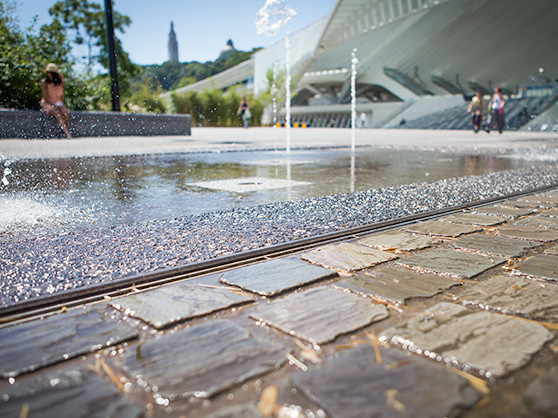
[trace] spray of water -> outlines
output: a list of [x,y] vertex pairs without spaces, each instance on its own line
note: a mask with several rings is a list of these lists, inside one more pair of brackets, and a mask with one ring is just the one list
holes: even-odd
[[272,93],[272,106],[273,122],[273,126],[276,127],[277,123],[277,101],[276,97],[277,91],[276,81],[277,77],[277,62],[274,62],[273,69],[273,82],[271,91]]
[[274,36],[280,28],[290,20],[297,14],[296,11],[287,5],[285,0],[266,0],[264,5],[257,13],[255,22],[256,28],[258,34],[264,33],[270,36]]
[[286,151],[288,155],[290,152],[290,146],[291,142],[290,137],[291,113],[291,93],[290,86],[291,82],[290,65],[290,47],[289,36],[285,37],[286,57],[286,94],[285,106],[286,112]]
[[[265,4],[258,12],[256,16],[256,27],[257,33],[264,33],[270,36],[274,36],[281,27],[293,18],[297,14],[295,10],[288,6],[285,0],[266,0]],[[291,96],[290,85],[291,81],[290,68],[290,50],[289,35],[287,34],[285,41],[285,46],[286,54],[285,58],[286,72],[286,100],[285,104],[286,116],[286,153],[290,154],[290,122],[291,118],[290,113]]]
[[352,51],[351,68],[352,69],[351,76],[351,150],[354,154],[355,149],[355,145],[356,115],[356,84],[357,66],[359,61],[356,55],[357,50],[355,47]]
[[[3,163],[3,167],[1,183],[4,187],[9,185],[9,178],[12,173],[10,166],[12,162],[11,160],[5,160]],[[2,162],[2,157],[0,157],[0,162]]]

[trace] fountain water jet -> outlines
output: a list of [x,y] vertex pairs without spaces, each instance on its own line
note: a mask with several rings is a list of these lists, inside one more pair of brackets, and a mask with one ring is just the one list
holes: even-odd
[[[265,4],[258,12],[256,16],[256,27],[257,33],[265,33],[270,36],[274,36],[280,28],[296,15],[296,11],[287,5],[286,0],[266,0]],[[286,152],[290,155],[290,94],[291,96],[290,85],[291,80],[290,71],[290,50],[289,35],[288,32],[285,41],[286,54],[285,58],[286,64],[286,95],[285,99],[286,117]]]
[[357,50],[355,47],[352,51],[351,68],[352,69],[351,74],[351,150],[354,154],[355,148],[355,144],[356,116],[356,78],[357,72],[356,68],[359,61],[356,55]]
[[291,115],[290,111],[291,99],[291,93],[290,86],[291,82],[290,65],[290,49],[289,34],[285,39],[286,56],[285,60],[286,70],[286,95],[285,99],[286,121],[286,151],[288,155],[290,152],[290,135]]

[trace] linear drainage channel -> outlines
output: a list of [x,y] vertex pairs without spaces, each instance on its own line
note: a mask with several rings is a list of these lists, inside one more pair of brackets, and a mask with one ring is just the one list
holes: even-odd
[[141,274],[88,287],[20,303],[0,309],[0,323],[6,323],[18,320],[46,314],[62,309],[99,301],[107,297],[113,297],[128,293],[135,290],[143,290],[178,281],[190,279],[208,274],[240,267],[260,261],[264,261],[313,248],[320,245],[330,244],[348,239],[357,238],[361,235],[373,232],[380,232],[398,227],[447,215],[467,209],[496,203],[519,197],[540,193],[558,188],[558,183],[548,186],[531,189],[486,199],[473,201],[464,204],[366,225],[304,239],[291,241],[255,250],[248,251],[231,255],[161,270],[151,273]]

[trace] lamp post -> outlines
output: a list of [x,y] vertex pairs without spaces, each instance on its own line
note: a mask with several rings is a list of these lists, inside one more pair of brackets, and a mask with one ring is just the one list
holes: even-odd
[[112,9],[112,0],[105,0],[105,9],[107,32],[107,43],[110,73],[111,75],[111,90],[112,110],[116,112],[120,112],[120,99],[117,68],[116,53],[116,49],[114,37],[114,29]]

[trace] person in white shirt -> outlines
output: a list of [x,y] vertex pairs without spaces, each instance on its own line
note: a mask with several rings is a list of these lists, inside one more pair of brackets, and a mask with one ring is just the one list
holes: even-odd
[[500,134],[502,133],[505,125],[504,109],[505,101],[503,97],[501,88],[496,86],[495,92],[491,99],[489,103],[489,108],[491,112],[492,116],[492,120],[494,128],[498,130]]

